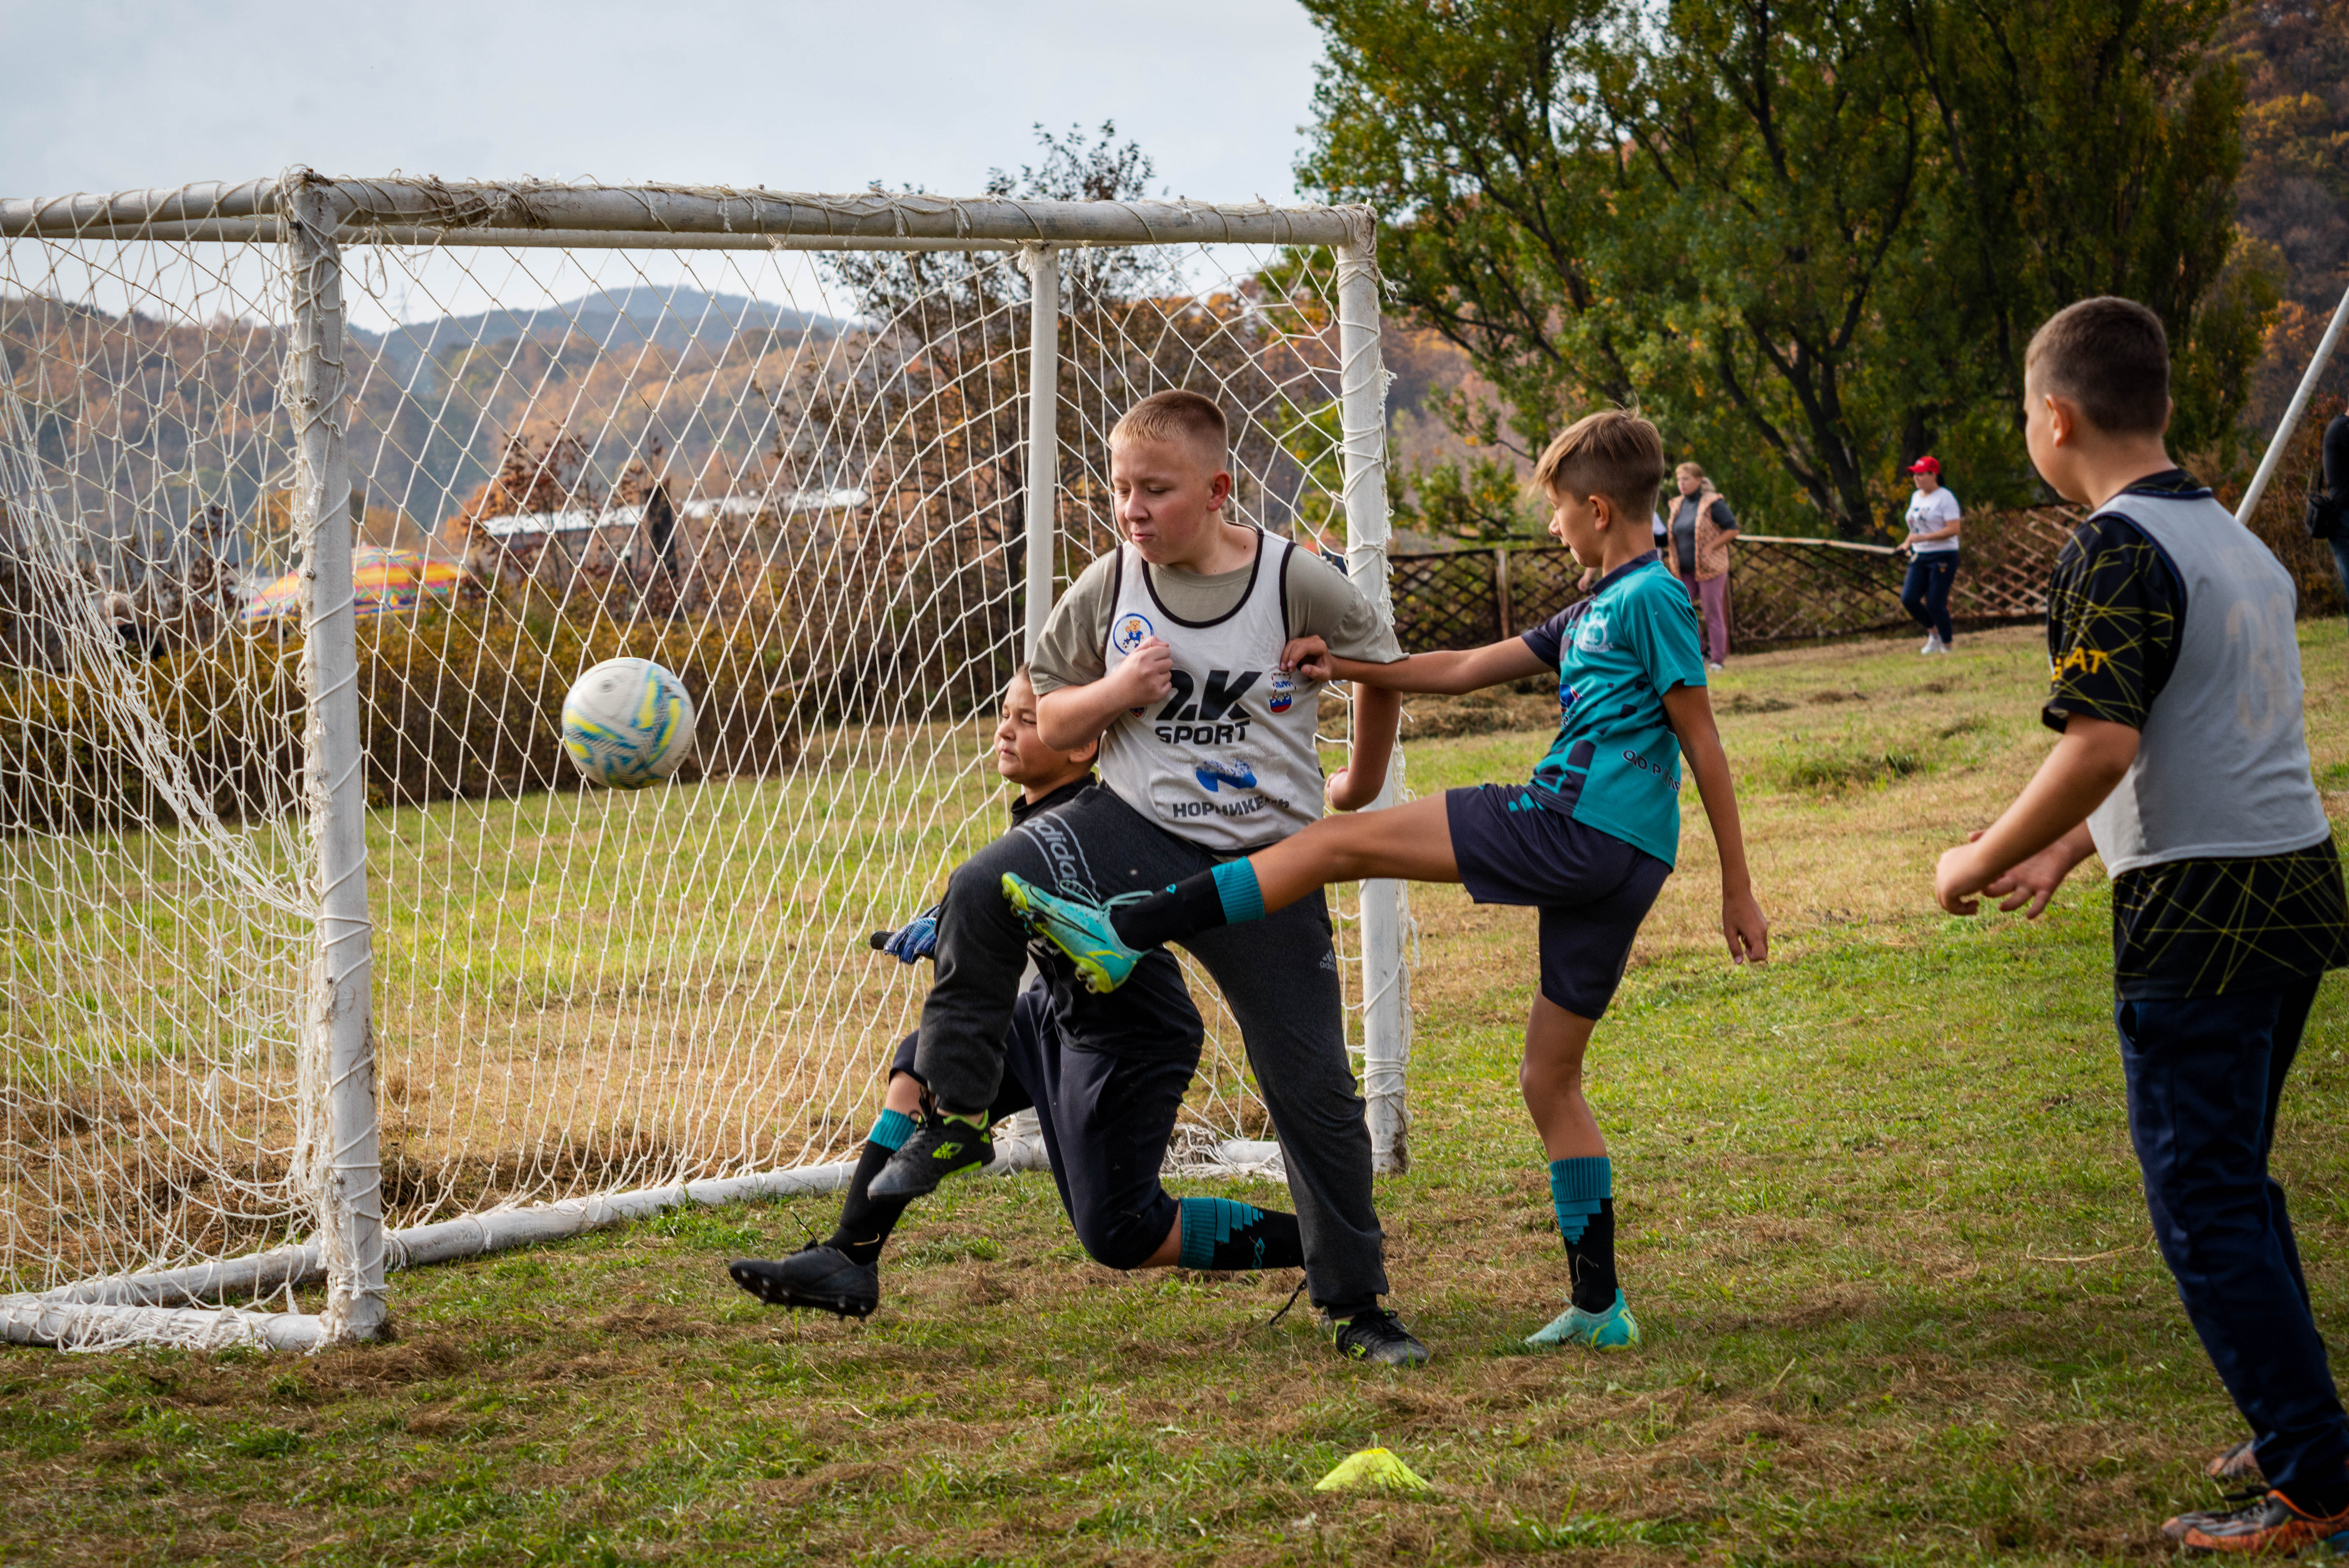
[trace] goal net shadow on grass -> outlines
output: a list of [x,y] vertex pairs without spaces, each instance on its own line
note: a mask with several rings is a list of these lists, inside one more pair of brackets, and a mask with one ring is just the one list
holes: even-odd
[[[1367,265],[1341,322],[1343,258],[1368,254],[1361,212],[319,182],[301,174],[245,186],[0,205],[0,873],[12,947],[0,1030],[0,1335],[51,1343],[316,1344],[372,1328],[292,1309],[307,1282],[381,1297],[384,1268],[543,1238],[676,1203],[837,1183],[929,978],[865,951],[864,934],[906,919],[1008,821],[988,742],[999,693],[1031,633],[1031,568],[1056,588],[1112,542],[1106,434],[1132,400],[1169,385],[1209,391],[1232,415],[1238,514],[1350,562],[1383,607],[1382,389]],[[631,794],[581,788],[554,722],[574,676],[620,652],[655,658],[684,676],[700,713],[696,757],[670,784]],[[1365,986],[1356,898],[1339,901],[1350,1022],[1391,1162],[1402,1159],[1400,898],[1386,896],[1384,963]],[[1176,1147],[1192,1169],[1215,1168],[1222,1144],[1270,1137],[1231,1017],[1194,970],[1209,1041]],[[357,780],[351,845],[364,846],[366,1003],[356,1030],[318,1002],[352,951],[322,833],[336,780]],[[335,691],[357,691],[357,722],[337,772],[330,717]],[[1054,473],[1040,530],[1029,476],[1040,454]],[[336,234],[292,233],[311,210],[341,213]]]

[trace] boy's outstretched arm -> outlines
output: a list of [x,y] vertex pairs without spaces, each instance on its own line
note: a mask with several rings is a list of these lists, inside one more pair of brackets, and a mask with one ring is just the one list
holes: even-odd
[[1324,791],[1330,807],[1342,812],[1358,810],[1374,803],[1388,777],[1401,712],[1401,694],[1357,682],[1354,687],[1353,725],[1347,764],[1329,778]]
[[1721,864],[1723,899],[1722,928],[1733,962],[1766,961],[1768,955],[1768,922],[1752,891],[1733,784],[1704,687],[1681,685],[1663,694],[1661,701],[1695,782],[1715,838]]
[[[2130,726],[2075,712],[2067,718],[2063,735],[2031,782],[1992,826],[1940,856],[1935,877],[1937,900],[1951,913],[1969,916],[1978,911],[1978,894],[2007,898],[2004,908],[2014,909],[2013,894],[2028,890],[2033,895],[2033,916],[2041,911],[2065,874],[2092,850],[2083,824],[2126,774],[2136,758],[2141,732]],[[2054,868],[2061,855],[2071,858],[2059,871]]]
[[1392,663],[1371,663],[1330,655],[1320,637],[1293,638],[1284,648],[1281,664],[1313,680],[1344,680],[1393,692],[1460,694],[1536,674],[1555,673],[1554,667],[1542,659],[1522,639],[1512,639],[1474,649],[1413,654]]

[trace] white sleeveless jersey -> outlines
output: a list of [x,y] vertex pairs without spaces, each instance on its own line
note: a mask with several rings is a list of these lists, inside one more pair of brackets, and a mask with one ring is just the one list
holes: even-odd
[[1130,545],[1120,545],[1104,656],[1107,673],[1153,635],[1168,643],[1173,654],[1172,696],[1121,717],[1102,738],[1099,764],[1102,781],[1120,798],[1166,830],[1221,855],[1245,853],[1286,837],[1322,815],[1322,780],[1315,738],[1319,684],[1278,670],[1278,657],[1288,637],[1285,587],[1294,545],[1258,532],[1253,572],[1236,608],[1212,622],[1185,622],[1169,612],[1154,591],[1151,568]]
[[2274,555],[2206,491],[2191,497],[2122,493],[2102,508],[2133,522],[2164,554],[2185,590],[2186,607],[2173,671],[2148,711],[2135,761],[2112,793],[2086,819],[2092,838],[2111,876],[2177,859],[2280,855],[2323,842],[2331,828],[2314,784],[2304,734],[2302,679],[2295,628],[2296,587]]

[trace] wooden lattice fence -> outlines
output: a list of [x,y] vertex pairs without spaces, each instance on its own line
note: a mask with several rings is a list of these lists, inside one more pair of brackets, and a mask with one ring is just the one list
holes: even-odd
[[[1907,560],[1884,545],[1741,534],[1731,549],[1732,649],[1741,650],[1837,637],[1905,630],[1914,624],[1899,601]],[[1398,636],[1409,651],[1475,646],[1528,631],[1577,600],[1579,569],[1568,550],[1549,545],[1393,556],[1390,561]],[[1965,519],[1961,564],[1951,595],[1953,619],[1977,627],[2043,618],[2048,573],[2078,514],[2063,507],[1971,514]]]

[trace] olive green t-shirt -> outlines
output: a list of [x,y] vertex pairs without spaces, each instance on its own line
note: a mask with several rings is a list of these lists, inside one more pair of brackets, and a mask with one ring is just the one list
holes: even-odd
[[[1336,656],[1373,663],[1392,663],[1404,657],[1390,628],[1382,623],[1370,601],[1341,571],[1302,545],[1292,556],[1286,585],[1286,607],[1291,637],[1319,636]],[[1065,591],[1054,607],[1031,663],[1031,681],[1039,696],[1067,686],[1088,685],[1106,673],[1105,651],[1111,618],[1117,553],[1113,550],[1096,558]],[[1247,591],[1255,569],[1253,563],[1232,571],[1207,575],[1151,567],[1150,584],[1169,612],[1187,622],[1210,622],[1233,612]]]

